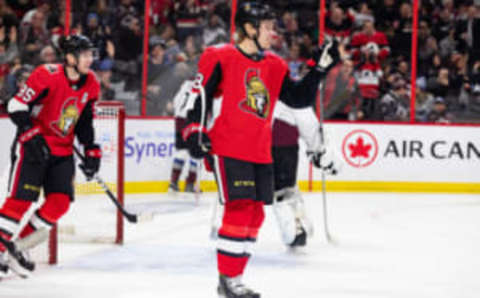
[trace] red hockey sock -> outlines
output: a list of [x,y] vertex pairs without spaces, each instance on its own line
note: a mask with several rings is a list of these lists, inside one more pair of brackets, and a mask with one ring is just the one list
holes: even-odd
[[35,231],[36,230],[29,222],[23,229],[19,236],[19,238],[23,238],[29,235]]
[[188,184],[192,184],[195,183],[196,179],[197,179],[197,175],[196,171],[189,171],[189,173],[186,179],[186,183]]
[[173,184],[177,184],[178,183],[179,177],[181,173],[181,169],[172,169],[171,176],[171,180],[169,181]]
[[258,202],[247,199],[240,199],[242,200],[229,201],[225,204],[225,208],[222,226],[219,231],[218,235],[219,239],[217,243],[217,257],[219,273],[231,277],[237,276],[243,273],[250,255],[247,249],[250,239],[251,227],[253,222],[262,224],[260,218],[264,218],[258,212]]
[[32,233],[36,230],[43,227],[49,230],[58,220],[61,217],[68,211],[70,203],[70,199],[68,195],[61,193],[52,193],[48,194],[44,203],[32,216],[30,220],[28,225],[23,229],[20,235],[20,238],[24,238]]

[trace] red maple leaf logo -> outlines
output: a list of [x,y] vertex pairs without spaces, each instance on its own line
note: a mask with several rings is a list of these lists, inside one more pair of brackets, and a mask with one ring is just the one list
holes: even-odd
[[361,157],[368,158],[369,156],[369,152],[372,148],[372,145],[369,144],[367,145],[364,144],[364,140],[362,137],[358,137],[355,144],[349,144],[348,147],[351,152],[350,158]]

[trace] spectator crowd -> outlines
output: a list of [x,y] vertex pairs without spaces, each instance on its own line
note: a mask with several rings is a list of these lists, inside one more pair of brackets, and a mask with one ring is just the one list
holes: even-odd
[[[336,39],[345,47],[348,58],[331,71],[324,85],[323,97],[326,118],[343,120],[410,121],[411,59],[413,9],[411,1],[379,0],[356,1],[350,0],[327,1],[324,21],[325,35],[320,37]],[[416,103],[415,120],[427,122],[480,122],[480,0],[421,0],[419,6],[418,43],[416,83]],[[207,46],[230,41],[230,0],[152,0],[149,10],[148,71],[146,83],[147,115],[171,116],[173,112],[173,98],[183,81],[193,76],[200,55]],[[129,114],[139,114],[141,102],[145,0],[72,0],[70,32],[87,35],[98,48],[98,57],[93,67],[102,85],[102,100],[122,100]],[[65,32],[65,0],[0,0],[0,99],[3,106],[21,85],[34,67],[40,64],[61,62],[57,39]],[[299,78],[307,71],[306,62],[316,50],[319,36],[319,0],[265,0],[275,10],[277,17],[277,33],[272,50],[287,60],[292,78]]]

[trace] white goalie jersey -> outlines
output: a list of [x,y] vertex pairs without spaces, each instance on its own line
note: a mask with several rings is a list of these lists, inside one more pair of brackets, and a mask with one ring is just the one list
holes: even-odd
[[292,108],[280,101],[278,101],[275,108],[274,115],[274,121],[282,121],[292,126],[297,128],[300,136],[305,142],[307,146],[307,151],[313,151],[321,147],[320,125],[318,120],[312,108],[311,107],[305,108],[300,109]]
[[175,118],[186,118],[189,110],[193,108],[195,100],[198,95],[197,93],[192,92],[192,87],[195,81],[191,80],[185,80],[182,84],[179,90],[175,96],[173,101],[174,107],[174,114]]

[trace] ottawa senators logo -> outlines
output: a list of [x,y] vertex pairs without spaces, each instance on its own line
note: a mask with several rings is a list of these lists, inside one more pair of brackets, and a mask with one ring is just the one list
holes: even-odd
[[64,103],[59,120],[51,123],[52,129],[59,135],[63,137],[68,136],[74,128],[77,121],[79,117],[79,112],[76,104],[77,98],[70,98]]
[[269,93],[265,85],[262,81],[259,76],[258,70],[252,69],[248,69],[245,75],[245,80],[246,92],[247,98],[240,103],[240,107],[247,112],[252,113],[261,118],[267,118],[269,114],[270,108],[270,100]]

